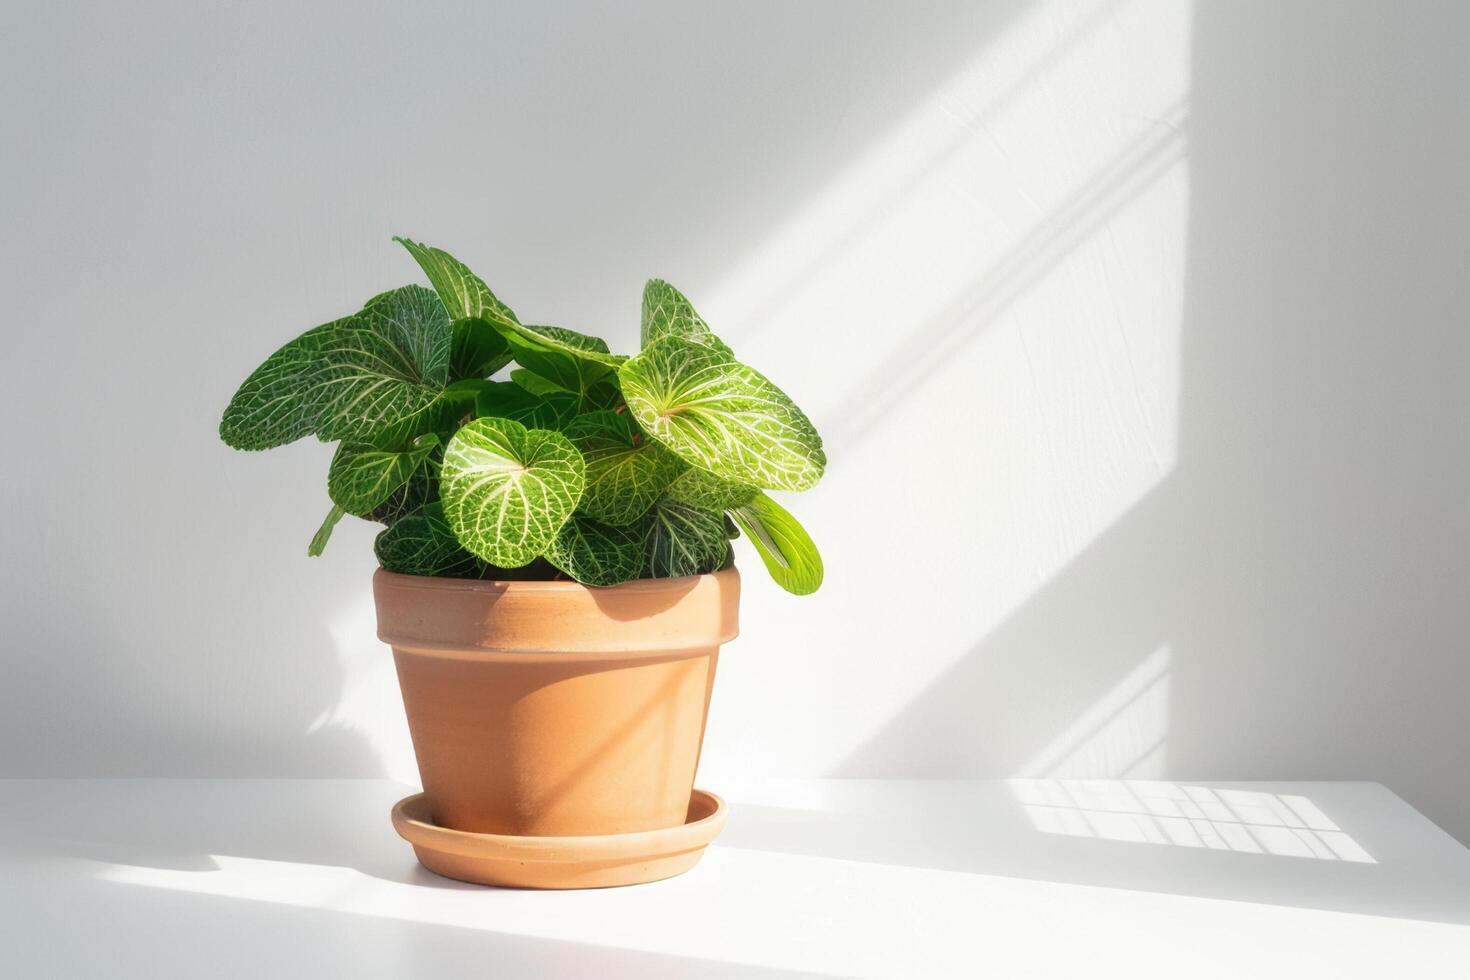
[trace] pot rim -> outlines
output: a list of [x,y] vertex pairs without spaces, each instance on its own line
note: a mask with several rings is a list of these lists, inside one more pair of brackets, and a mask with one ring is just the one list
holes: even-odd
[[470,579],[442,576],[421,576],[392,572],[379,566],[374,572],[397,587],[435,590],[439,589],[478,592],[586,592],[594,595],[618,592],[655,592],[689,587],[700,579],[738,576],[738,569],[733,564],[718,571],[690,576],[634,579],[611,586],[589,586],[571,579],[552,580]]
[[470,580],[405,575],[378,569],[373,576],[379,639],[393,647],[396,655],[489,661],[524,662],[636,661],[709,655],[738,635],[739,570],[732,566],[717,572],[676,578],[634,580],[611,587],[590,587],[574,581],[536,581]]

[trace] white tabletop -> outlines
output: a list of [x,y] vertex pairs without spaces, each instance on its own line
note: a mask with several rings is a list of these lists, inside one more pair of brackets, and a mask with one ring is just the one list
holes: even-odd
[[1181,978],[1470,977],[1470,853],[1382,786],[1369,783],[1185,783],[1047,780],[1003,782],[806,781],[720,788],[732,806],[728,829],[691,873],[661,883],[601,891],[533,892],[487,889],[438,878],[419,867],[387,821],[388,806],[413,788],[382,781],[0,781],[0,977],[552,977],[941,976]]

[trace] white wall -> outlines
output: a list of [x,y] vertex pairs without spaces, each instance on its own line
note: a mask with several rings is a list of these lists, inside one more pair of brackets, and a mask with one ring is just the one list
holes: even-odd
[[34,6],[12,12],[0,46],[6,277],[4,607],[9,675],[0,688],[0,775],[408,775],[413,771],[388,657],[372,636],[370,525],[342,526],[323,560],[302,556],[323,511],[327,449],[312,441],[260,456],[232,453],[215,440],[218,414],[241,377],[282,340],[416,274],[388,236],[407,233],[450,248],[482,272],[518,310],[634,345],[640,283],[656,274],[680,284],[742,355],[787,387],[826,433],[832,465],[822,487],[790,502],[824,547],[829,581],[817,597],[797,601],[768,584],[749,554],[743,635],[723,661],[702,782],[714,787],[758,774],[1372,778],[1384,781],[1464,839],[1470,832],[1463,698],[1470,685],[1467,276],[1467,9],[1449,4],[1190,4],[1129,0],[1039,3],[596,5],[150,3]]

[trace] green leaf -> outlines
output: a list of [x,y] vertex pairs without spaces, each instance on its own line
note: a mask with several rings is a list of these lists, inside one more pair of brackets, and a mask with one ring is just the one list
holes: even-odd
[[416,284],[410,284],[378,294],[356,316],[340,326],[336,335],[338,342],[353,331],[367,331],[375,346],[348,350],[348,363],[356,364],[356,358],[365,353],[378,354],[380,373],[390,377],[402,376],[406,380],[433,384],[440,389],[446,384],[451,341],[451,324],[444,306],[432,291]]
[[219,434],[228,445],[244,449],[265,449],[289,442],[315,431],[323,440],[365,442],[409,437],[447,382],[450,338],[448,318],[434,293],[420,286],[407,286],[375,296],[360,313],[310,330],[276,352],[242,384],[224,413]]
[[492,323],[504,320],[516,323],[516,316],[510,308],[498,299],[485,283],[462,263],[442,250],[401,237],[395,237],[394,241],[402,244],[419,264],[453,320],[476,318]]
[[311,557],[316,557],[322,554],[328,542],[337,523],[341,520],[345,513],[341,507],[334,505],[309,543],[307,554]]
[[412,473],[407,481],[369,512],[358,515],[365,519],[391,525],[398,520],[417,511],[428,504],[439,501],[439,467],[442,460],[442,452],[436,450],[420,468]]
[[[567,391],[580,394],[609,376],[615,370],[616,360],[612,364],[592,359],[591,355],[613,357],[607,354],[606,344],[596,339],[560,328],[538,327],[521,328],[536,332],[533,339],[514,333],[506,333],[505,337],[516,362],[533,373]],[[567,347],[555,346],[550,333],[543,335],[542,331],[558,331]],[[581,339],[574,342],[565,338],[574,336]]]
[[609,353],[606,343],[600,339],[565,328],[552,326],[526,325],[506,321],[495,324],[507,341],[517,363],[568,391],[582,393],[608,376],[628,358]]
[[672,499],[703,509],[715,511],[729,510],[747,504],[761,492],[754,487],[725,480],[699,468],[688,468],[668,486],[667,493]]
[[[427,276],[453,318],[480,318],[488,323],[508,341],[518,340],[530,347],[562,353],[577,359],[615,367],[626,359],[609,353],[606,344],[594,338],[563,328],[522,325],[512,310],[498,299],[482,281],[462,263],[442,250],[403,238],[394,238],[410,252]],[[516,359],[526,367],[536,368],[522,360],[518,354]]]
[[446,520],[441,505],[436,502],[400,519],[378,535],[373,545],[380,566],[389,571],[413,575],[463,577],[475,577],[479,570],[479,562],[461,546]]
[[614,527],[586,517],[574,515],[560,530],[544,555],[553,565],[583,584],[595,586],[611,586],[638,577],[644,565],[644,535],[630,528]]
[[481,318],[465,318],[452,322],[450,380],[486,378],[511,362],[512,355],[505,339],[496,329]]
[[440,400],[442,404],[456,407],[468,412],[472,410],[479,395],[483,392],[491,389],[502,383],[484,379],[461,379],[450,384],[441,392]]
[[650,577],[679,577],[710,572],[720,567],[728,556],[729,546],[722,514],[693,507],[665,496],[658,501],[650,512],[650,523],[645,536],[645,568]]
[[400,451],[381,450],[370,447],[343,443],[334,456],[328,474],[328,492],[334,503],[348,513],[363,514],[371,512],[407,483],[412,475],[425,463],[439,443],[438,435],[429,432],[415,439],[408,449]]
[[522,325],[515,322],[513,331],[505,333],[514,350],[519,340],[521,347],[536,347],[569,355],[581,360],[614,368],[627,360],[627,356],[611,354],[605,340],[564,327],[547,325]]
[[487,382],[475,400],[475,414],[479,417],[494,417],[511,419],[531,428],[559,429],[576,414],[578,399],[567,392],[553,392],[543,396],[535,395],[518,385],[510,382]]
[[615,380],[604,381],[597,384],[583,393],[581,403],[583,412],[589,412],[601,410],[614,410],[624,406],[621,392],[616,385]]
[[[598,381],[578,394],[578,414],[620,408],[623,403],[622,396],[615,382],[615,376],[611,376],[608,380]],[[510,381],[530,392],[546,398],[574,393],[523,367],[517,367],[510,372]]]
[[262,450],[286,444],[315,432],[323,410],[330,400],[329,373],[323,352],[329,344],[328,338],[354,318],[348,317],[309,330],[278,349],[241,384],[223,414],[219,430],[221,439],[233,448],[245,450]]
[[768,489],[805,490],[818,483],[826,464],[820,437],[805,414],[776,386],[758,372],[736,361],[731,354],[678,337],[659,338],[620,368],[619,378],[626,403],[640,427],[693,465],[731,481]]
[[643,348],[665,337],[680,337],[731,354],[730,348],[714,334],[686,297],[668,282],[654,278],[647,282],[643,293],[641,323],[641,344]]
[[449,525],[466,549],[493,564],[511,569],[526,564],[545,551],[578,503],[584,486],[585,468],[581,454],[561,432],[529,428],[505,418],[479,418],[462,427],[448,444],[441,470],[441,493]]
[[581,402],[577,397],[569,394],[552,393],[541,397],[543,401],[550,407],[555,414],[556,419],[555,428],[562,429],[568,424],[579,414]]
[[765,494],[757,494],[751,501],[730,511],[730,515],[754,545],[773,579],[783,588],[797,596],[816,592],[823,580],[824,570],[820,553],[808,533],[791,514]]
[[510,381],[532,394],[540,396],[552,393],[573,393],[524,367],[517,367],[510,372]]
[[586,463],[586,484],[579,508],[580,512],[608,524],[621,526],[631,524],[646,513],[684,466],[681,460],[659,444],[643,435],[626,415],[604,410],[577,416],[566,429],[566,434],[581,453]]
[[391,430],[404,439],[427,416],[448,380],[449,321],[438,298],[429,289],[409,285],[382,295],[356,316],[340,323],[328,337],[321,353],[321,388],[313,390],[308,397],[326,397],[316,434],[325,441],[371,442],[384,439]]
[[573,351],[579,354],[604,355],[608,358],[604,363],[613,364],[620,363],[627,358],[617,355],[611,355],[607,344],[603,339],[564,327],[547,325],[525,325],[522,329],[531,333],[536,341],[557,349]]

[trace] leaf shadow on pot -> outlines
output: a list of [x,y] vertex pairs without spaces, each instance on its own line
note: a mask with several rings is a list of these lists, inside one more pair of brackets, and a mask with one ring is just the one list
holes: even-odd
[[615,592],[611,589],[589,588],[590,593],[601,611],[610,618],[619,621],[633,621],[666,611],[674,606],[690,592],[700,581],[699,575],[685,578],[658,581],[658,587],[649,587],[643,584],[655,580],[638,580],[631,584],[641,592],[640,600],[636,605],[628,602],[625,593]]

